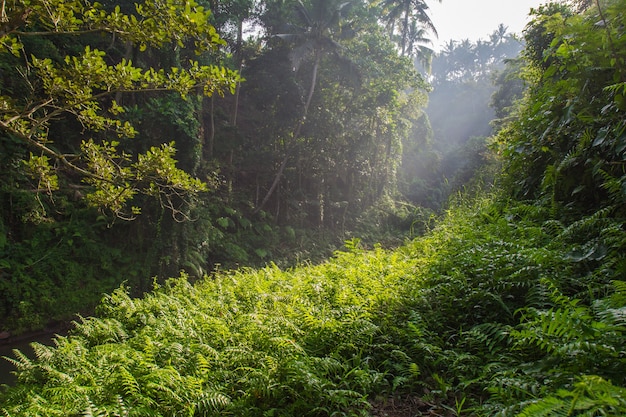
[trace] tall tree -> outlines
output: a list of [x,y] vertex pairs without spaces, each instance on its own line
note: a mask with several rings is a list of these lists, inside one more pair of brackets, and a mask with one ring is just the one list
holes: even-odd
[[[419,50],[413,50],[411,43],[415,43],[415,40],[419,40],[423,39],[428,43],[424,30],[431,33],[436,37],[438,33],[428,13],[429,7],[425,0],[383,0],[381,4],[384,14],[383,19],[387,23],[392,39],[396,37],[395,31],[396,27],[400,26],[399,41],[401,55],[411,54],[411,52],[422,52]],[[437,0],[441,3],[442,0]]]
[[[319,67],[323,56],[330,53],[339,58],[337,52],[340,46],[334,39],[341,33],[339,23],[346,13],[350,4],[349,2],[338,3],[337,0],[314,0],[308,8],[299,0],[295,4],[296,20],[292,26],[293,32],[277,34],[278,37],[294,43],[294,46],[289,56],[293,67],[293,71],[297,71],[304,62],[308,60],[312,61],[312,67],[310,83],[302,111],[302,116],[294,128],[292,134],[293,139],[297,139],[306,120],[310,105],[316,86]],[[279,183],[282,175],[291,155],[292,149],[288,149],[280,165],[272,185],[259,205],[257,211],[262,209],[272,195]]]

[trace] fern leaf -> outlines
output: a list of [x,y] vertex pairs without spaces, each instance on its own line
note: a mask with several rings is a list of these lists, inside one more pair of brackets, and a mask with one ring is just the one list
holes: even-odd
[[511,328],[510,326],[499,323],[484,323],[474,327],[468,333],[479,341],[484,343],[490,353],[493,354],[499,351],[508,345]]
[[562,399],[553,397],[548,397],[525,407],[516,417],[568,417],[570,416],[568,404],[563,401]]
[[205,413],[223,410],[225,408],[231,403],[231,399],[223,393],[216,391],[204,391],[197,402],[197,407],[199,412]]
[[571,391],[563,389],[559,390],[556,394],[542,399],[524,408],[518,417],[566,416],[585,416],[592,417],[602,415],[616,417],[626,415],[626,388],[616,386],[600,377],[592,375],[583,375],[576,383]]
[[54,354],[54,349],[50,346],[35,342],[30,344],[30,345],[34,352],[38,360],[44,362],[49,362],[52,358]]
[[19,371],[26,371],[34,369],[35,365],[31,359],[18,349],[13,349],[13,353],[17,358],[13,358],[4,356],[2,358],[8,361]]
[[124,366],[120,365],[117,368],[115,373],[118,379],[123,391],[128,397],[132,398],[136,398],[141,396],[141,390],[138,382],[135,378]]

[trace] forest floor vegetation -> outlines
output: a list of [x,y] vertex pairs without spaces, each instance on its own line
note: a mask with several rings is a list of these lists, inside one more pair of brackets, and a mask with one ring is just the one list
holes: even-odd
[[624,342],[626,299],[623,221],[610,217],[610,209],[567,225],[550,219],[543,207],[483,197],[472,203],[458,203],[432,231],[394,250],[363,250],[355,238],[325,263],[282,270],[276,266],[217,273],[191,284],[185,275],[158,286],[141,299],[130,297],[124,287],[104,297],[96,316],[80,319],[68,336],[55,338],[54,347],[34,344],[35,360],[17,352],[10,360],[17,368],[18,385],[1,390],[0,401],[3,416],[131,415],[348,416],[403,416],[408,414],[474,416],[501,415],[623,415],[626,410]]

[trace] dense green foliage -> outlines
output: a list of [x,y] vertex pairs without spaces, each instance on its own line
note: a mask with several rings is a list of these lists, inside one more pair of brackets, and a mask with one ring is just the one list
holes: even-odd
[[[377,19],[378,5],[324,1],[301,3],[265,2],[263,8],[246,1],[204,2],[157,0],[135,7],[133,3],[36,0],[27,4],[6,2],[0,27],[0,99],[0,289],[0,331],[21,332],[92,309],[101,295],[126,282],[134,295],[146,291],[153,276],[177,276],[182,269],[196,278],[216,268],[261,265],[271,260],[282,265],[325,258],[359,227],[364,238],[399,241],[397,230],[420,216],[410,205],[396,205],[396,176],[404,143],[421,142],[421,137],[406,137],[412,125],[424,124],[425,83],[407,58],[398,55],[388,34]],[[243,24],[257,23],[258,38],[243,39]],[[307,29],[322,23],[315,36],[306,37]]]
[[528,96],[519,110],[516,122],[512,123],[500,134],[502,157],[508,164],[509,186],[517,197],[524,198],[541,199],[552,206],[556,213],[570,212],[574,215],[593,212],[612,205],[622,216],[625,178],[623,173],[626,144],[625,96],[626,68],[623,1],[602,2],[602,9],[591,8],[588,12],[574,15],[560,7],[553,6],[538,10],[534,27],[526,32],[528,47],[525,52],[530,64],[525,73],[532,85]]
[[[49,320],[66,319],[78,311],[91,311],[103,291],[110,291],[126,279],[139,291],[149,276],[144,260],[150,265],[158,264],[150,234],[162,233],[162,219],[170,212],[177,219],[189,218],[189,205],[200,193],[215,185],[212,177],[199,178],[193,168],[193,147],[187,143],[197,141],[187,116],[182,121],[174,109],[167,111],[162,104],[168,100],[191,112],[196,92],[220,95],[232,88],[240,77],[214,60],[202,66],[199,61],[186,59],[180,52],[175,60],[161,60],[155,54],[189,45],[187,58],[195,57],[193,50],[205,55],[224,43],[208,20],[212,13],[194,2],[141,2],[131,11],[109,4],[57,1],[2,2],[2,19],[0,20],[0,317],[2,330],[22,331],[43,326]],[[136,130],[146,121],[146,113],[155,118],[166,115],[174,120],[154,138],[147,129]],[[113,230],[113,221],[146,215],[145,230],[141,225]],[[187,154],[177,157],[174,143]]]
[[545,210],[537,206],[500,204],[486,199],[474,206],[463,204],[447,213],[446,219],[428,234],[394,251],[358,249],[358,241],[349,241],[348,252],[339,252],[327,263],[284,271],[276,267],[217,274],[190,285],[185,276],[168,282],[140,299],[130,298],[123,287],[105,298],[98,309],[98,318],[83,318],[69,336],[56,339],[54,348],[36,345],[36,361],[19,354],[13,361],[19,370],[19,385],[4,394],[4,415],[40,415],[368,415],[369,399],[409,391],[443,407],[463,407],[463,415],[513,414],[524,408],[525,416],[542,407],[557,409],[600,409],[615,417],[626,410],[622,394],[626,367],[623,350],[626,291],[622,280],[626,240],[620,223],[599,214],[568,225],[545,219]]
[[[0,390],[0,413],[5,416],[187,416],[205,415],[262,416],[372,416],[385,401],[416,398],[443,416],[626,416],[626,236],[624,156],[626,151],[624,13],[626,0],[576,2],[580,9],[555,4],[537,9],[525,35],[526,47],[521,58],[510,65],[497,93],[501,129],[490,145],[502,169],[487,193],[476,186],[472,197],[459,196],[434,225],[428,221],[412,225],[426,233],[394,249],[363,249],[358,239],[351,239],[325,263],[284,269],[272,264],[260,269],[242,269],[205,275],[194,259],[205,254],[190,230],[169,228],[162,211],[152,210],[155,238],[146,265],[156,261],[167,271],[167,261],[154,255],[160,250],[182,260],[185,252],[197,276],[185,274],[161,283],[138,299],[126,285],[103,297],[94,317],[80,318],[68,336],[56,338],[53,347],[34,344],[35,359],[16,351],[10,360],[17,368],[18,384]],[[274,156],[283,192],[271,196],[277,211],[299,190],[316,199],[314,222],[327,222],[324,204],[343,192],[329,186],[340,183],[332,168],[346,152],[355,151],[352,133],[371,140],[358,143],[387,151],[385,163],[368,165],[378,175],[364,176],[374,182],[393,171],[394,152],[408,132],[419,131],[419,125],[400,124],[402,111],[412,108],[410,97],[400,94],[380,97],[388,86],[380,60],[369,64],[370,95],[359,96],[349,80],[336,77],[346,60],[332,61],[330,53],[305,75],[292,74],[289,83],[320,87],[304,89],[296,112],[277,99],[271,102],[272,111],[290,115],[291,126],[262,125],[283,152]],[[212,234],[252,232],[270,214],[260,209],[258,224],[226,204],[203,203],[188,210]],[[75,216],[72,228],[48,227],[46,236],[27,235],[23,242],[37,249],[48,239],[58,239],[51,256],[68,256],[78,243],[85,252],[100,225],[84,226],[83,217]],[[346,39],[345,57],[354,64],[367,43],[390,45],[375,31]],[[0,240],[0,249],[20,256],[30,265],[57,266],[43,257],[32,257],[24,246],[14,248],[6,237]],[[516,72],[529,84],[522,98],[514,104],[506,86],[517,89]],[[357,187],[361,199],[373,198],[363,211],[384,207],[373,191]],[[352,103],[343,96],[356,100],[365,113],[324,112],[334,104],[347,109]],[[324,141],[324,127],[351,125],[333,141]],[[380,50],[382,62],[404,69],[403,59]],[[279,37],[272,54],[257,59],[289,55]],[[376,127],[386,140],[381,143],[368,136],[365,126]],[[299,169],[305,166],[317,175],[297,183]],[[125,264],[125,253],[110,252],[116,266]],[[146,236],[147,224],[133,223],[136,236]],[[159,241],[164,230],[178,230],[174,239]],[[302,235],[287,228],[285,239],[294,242]],[[260,70],[254,88],[261,89],[266,75]],[[266,20],[276,19],[281,9],[267,10]],[[19,270],[20,263],[2,263],[2,269]],[[158,113],[181,117],[167,105]],[[349,23],[374,26],[367,18]],[[103,274],[112,269],[111,264],[99,263]],[[27,281],[34,292],[47,289]],[[268,237],[278,232],[267,222]],[[281,161],[297,163],[291,170]]]
[[[31,180],[32,193],[50,196],[61,187],[78,186],[73,177],[79,177],[84,184],[85,199],[90,205],[111,211],[117,217],[134,217],[142,210],[131,203],[137,194],[158,197],[164,206],[180,214],[178,199],[187,192],[192,194],[207,189],[207,185],[175,166],[173,142],[150,146],[134,155],[128,147],[120,147],[120,139],[132,139],[137,133],[132,123],[120,117],[126,110],[119,102],[123,93],[150,91],[178,91],[183,97],[197,89],[209,95],[234,87],[239,78],[236,73],[215,65],[200,65],[196,60],[170,68],[151,65],[135,66],[129,56],[120,56],[119,51],[106,52],[106,42],[123,41],[144,51],[149,47],[160,48],[168,44],[194,43],[198,51],[214,48],[222,42],[215,30],[208,22],[210,12],[193,2],[164,4],[157,2],[137,3],[135,13],[129,15],[121,14],[119,5],[110,11],[98,3],[32,1],[27,4],[2,5],[3,16],[0,34],[0,58],[3,66],[0,101],[3,157],[10,163],[24,165],[22,170],[12,169]],[[14,174],[10,181],[2,181],[6,189],[25,187],[28,183]],[[60,118],[81,127],[82,131],[54,126]]]

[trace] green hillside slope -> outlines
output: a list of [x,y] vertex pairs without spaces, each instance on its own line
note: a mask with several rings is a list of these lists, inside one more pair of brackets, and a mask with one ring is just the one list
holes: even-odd
[[[626,289],[622,281],[626,240],[619,222],[599,214],[568,225],[544,219],[542,208],[517,204],[506,207],[487,198],[474,205],[454,208],[432,232],[394,251],[359,249],[356,241],[348,242],[349,249],[320,266],[304,266],[287,271],[272,267],[221,274],[190,284],[183,276],[139,299],[130,298],[122,288],[104,299],[97,318],[83,319],[68,337],[57,338],[55,348],[36,345],[37,360],[31,360],[18,353],[13,361],[19,369],[19,385],[2,393],[4,416],[130,415],[162,416],[225,415],[257,416],[266,415],[370,415],[372,404],[394,396],[410,394],[428,403],[466,415],[513,415],[524,410],[526,415],[574,415],[569,410],[583,409],[588,415],[623,415],[626,409],[623,387],[626,364],[623,350]],[[545,414],[530,413],[537,408],[554,410]]]

